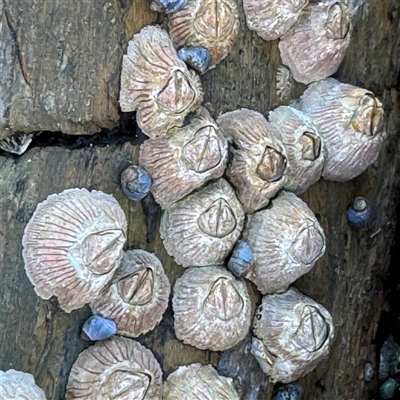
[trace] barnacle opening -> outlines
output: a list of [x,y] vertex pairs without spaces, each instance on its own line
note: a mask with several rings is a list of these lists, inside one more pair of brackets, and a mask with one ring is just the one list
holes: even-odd
[[313,133],[311,132],[304,132],[300,140],[302,147],[302,155],[303,159],[310,161],[314,161],[320,156],[321,148],[321,142],[320,138]]
[[328,14],[326,24],[327,36],[335,40],[344,39],[347,35],[350,29],[350,19],[346,12],[342,7],[341,3],[337,2],[330,6],[328,10]]
[[203,173],[217,166],[220,162],[222,158],[222,155],[218,137],[215,128],[212,126],[207,126],[198,130],[194,138],[183,147],[182,152],[182,158],[188,166],[191,169],[199,173]]
[[201,35],[217,42],[229,37],[236,23],[236,18],[233,18],[235,14],[227,1],[223,0],[209,0],[204,2],[204,3],[197,14],[193,26],[193,30],[198,32]]
[[384,112],[381,104],[377,98],[371,93],[367,93],[360,99],[358,108],[355,112],[351,120],[351,123],[354,129],[358,132],[360,132],[368,136],[373,136],[379,132],[382,129]]
[[224,321],[228,321],[240,314],[244,306],[243,299],[231,282],[226,278],[219,278],[212,286],[210,291],[203,304],[203,312],[220,319]]
[[277,181],[281,179],[286,169],[287,161],[286,157],[275,149],[271,147],[267,146],[256,169],[257,175],[263,180],[269,182],[273,182]]
[[183,112],[188,109],[192,105],[194,101],[196,96],[195,91],[188,80],[186,76],[183,72],[179,70],[175,70],[172,75],[172,76],[162,90],[158,94],[157,98],[157,102],[160,107],[178,114]]
[[[120,258],[123,245],[125,241],[124,232],[118,229],[117,230],[109,229],[111,230],[100,231],[85,237],[79,246],[82,259],[86,267],[95,274],[100,275],[106,274],[114,268],[116,261]],[[71,254],[73,254],[75,249],[71,248]]]
[[301,263],[308,265],[314,262],[319,258],[323,251],[325,240],[322,234],[316,227],[312,221],[309,221],[306,226],[301,227],[298,232],[296,237],[290,246],[288,253],[292,259],[296,262]]
[[201,230],[206,234],[218,238],[222,238],[228,235],[234,231],[236,227],[236,219],[232,209],[225,199],[219,198],[213,202],[209,208],[201,214],[198,220],[198,225]]
[[118,283],[118,291],[121,298],[127,303],[134,305],[143,305],[147,304],[151,301],[153,297],[154,283],[154,277],[152,269],[148,268],[145,268],[137,272],[121,279]]
[[134,398],[140,400],[144,399],[151,382],[151,376],[145,373],[129,371],[127,370],[114,370],[108,377],[105,383],[105,392],[108,394],[108,398],[112,400],[121,400]]
[[295,333],[293,340],[294,344],[298,347],[300,351],[304,349],[310,352],[314,352],[320,349],[324,345],[329,333],[329,329],[324,317],[321,314],[315,306],[305,305],[303,308],[299,325]]

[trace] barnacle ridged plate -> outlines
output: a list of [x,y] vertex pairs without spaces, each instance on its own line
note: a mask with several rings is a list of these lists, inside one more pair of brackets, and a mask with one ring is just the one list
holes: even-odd
[[239,26],[238,9],[236,3],[232,0],[188,0],[186,5],[180,10],[170,15],[169,19],[170,35],[176,46],[180,47],[185,46],[200,46],[205,48],[211,53],[213,67],[228,55],[239,32]]
[[312,371],[318,363],[327,357],[331,348],[334,335],[334,329],[330,313],[322,306],[310,298],[304,295],[295,288],[291,288],[284,293],[268,295],[263,298],[262,303],[258,308],[254,320],[254,333],[256,337],[253,341],[252,351],[255,355],[264,371],[269,375],[272,382],[282,382],[286,383],[294,381]]
[[283,64],[289,67],[293,74],[294,79],[299,82],[306,84],[323,79],[335,73],[338,69],[345,55],[347,49],[350,43],[350,39],[352,28],[349,12],[346,6],[339,1],[331,1],[329,2],[312,3],[306,6],[296,22],[286,34],[282,36],[279,44],[279,48]]
[[272,202],[270,207],[250,215],[243,233],[243,239],[250,245],[254,255],[254,262],[251,268],[244,276],[256,284],[258,290],[264,294],[268,293],[281,292],[287,289],[289,285],[303,275],[311,270],[315,263],[325,252],[325,236],[322,228],[313,213],[303,201],[291,192],[282,191]]
[[237,279],[223,267],[212,266],[200,268],[190,268],[176,281],[172,303],[173,305],[175,335],[184,342],[200,349],[210,349],[216,351],[222,351],[232,347],[245,337],[249,331],[251,322],[251,303],[245,283]]
[[200,107],[189,124],[181,128],[174,128],[165,135],[156,139],[149,139],[140,146],[140,164],[151,174],[153,183],[151,189],[155,199],[164,209],[202,185],[208,180],[220,177],[224,172],[228,156],[227,141],[219,130],[218,126],[205,108]]
[[322,174],[325,157],[324,147],[317,128],[311,119],[302,112],[294,108],[287,106],[282,106],[275,109],[269,113],[269,121],[276,129],[280,135],[282,144],[285,148],[289,163],[289,167],[287,173],[287,181],[284,188],[296,194],[300,194],[307,190],[307,188],[319,180]]
[[310,117],[317,127],[326,148],[326,158],[322,174],[325,179],[342,182],[350,180],[362,173],[368,166],[375,162],[386,136],[384,129],[384,111],[381,103],[371,91],[347,84],[342,83],[332,78],[327,79],[310,85],[301,98],[300,106],[302,111]]
[[111,279],[122,258],[122,247],[126,240],[127,221],[123,211],[114,197],[100,191],[89,191],[85,189],[68,189],[59,194],[52,194],[43,202],[38,205],[25,229],[22,244],[26,272],[35,289],[36,293],[42,298],[47,300],[54,295],[58,297],[59,304],[64,311],[68,312],[81,307],[92,300]]
[[116,272],[111,283],[96,299],[91,305],[93,312],[114,321],[117,325],[118,333],[130,337],[136,337],[153,329],[160,322],[167,307],[170,291],[170,285],[161,263],[155,255],[143,250],[136,249],[125,252],[121,265]]
[[251,213],[268,205],[270,200],[286,184],[288,163],[284,148],[274,127],[258,112],[246,109],[242,109],[222,114],[217,120],[221,130],[233,145],[231,149],[233,158],[227,172],[228,177],[236,189],[237,195],[244,207],[245,213]]
[[161,219],[160,234],[168,254],[174,257],[175,261],[184,267],[195,266],[202,266],[223,263],[236,242],[242,230],[244,221],[244,211],[231,186],[223,178],[206,186],[175,203],[169,208],[164,211]]
[[145,26],[129,43],[127,53],[123,59],[122,67],[120,101],[121,110],[125,112],[137,110],[136,119],[139,126],[145,134],[153,138],[162,135],[175,126],[182,126],[186,115],[200,106],[203,95],[199,76],[193,71],[189,71],[185,63],[180,60],[167,32],[156,26]]
[[162,395],[162,371],[152,352],[137,342],[127,338],[113,337],[112,339],[98,342],[81,353],[71,370],[66,390],[66,400],[84,399],[89,400],[160,400]]
[[0,371],[0,400],[46,400],[45,394],[43,390],[35,384],[35,380],[33,375],[12,369],[5,371]]
[[211,365],[192,364],[185,366],[180,366],[177,370],[170,374],[164,384],[163,397],[164,400],[190,400],[194,399],[215,400],[238,400],[240,399],[234,387],[232,379],[220,376]]
[[278,1],[274,0],[244,0],[243,5],[246,17],[247,24],[250,30],[254,30],[263,39],[267,41],[277,39],[289,30],[296,21],[304,7],[308,4],[308,0],[282,0]]

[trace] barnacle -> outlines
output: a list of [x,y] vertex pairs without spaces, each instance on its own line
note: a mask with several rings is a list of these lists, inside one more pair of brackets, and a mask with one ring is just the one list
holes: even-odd
[[328,2],[311,3],[304,8],[297,21],[286,34],[282,36],[279,44],[279,48],[283,64],[289,67],[293,74],[294,79],[299,82],[306,84],[323,79],[335,73],[339,67],[349,46],[352,27],[349,12],[346,6],[339,1],[332,1]]
[[200,268],[189,268],[177,281],[174,287],[173,305],[175,334],[179,339],[200,349],[210,349],[216,351],[222,351],[234,346],[245,337],[249,331],[251,322],[251,304],[245,283],[236,279],[222,267],[211,266]]
[[347,84],[343,84],[332,78],[327,79],[310,85],[301,98],[301,110],[311,118],[318,129],[326,149],[325,163],[322,175],[325,179],[343,182],[354,178],[360,174],[371,164],[376,160],[386,135],[383,129],[384,112],[380,101],[370,91]]
[[217,120],[221,130],[232,144],[233,159],[227,171],[228,177],[236,189],[238,197],[247,213],[251,213],[268,205],[271,198],[275,196],[278,191],[283,188],[287,180],[287,173],[288,163],[284,148],[274,127],[258,112],[246,109],[242,109],[223,114]]
[[220,177],[224,172],[227,160],[228,153],[226,140],[219,130],[218,126],[205,108],[201,107],[193,116],[189,124],[183,127],[170,130],[168,134],[156,139],[149,139],[140,146],[140,164],[150,172],[153,182],[151,190],[156,201],[160,204],[162,208],[166,208],[201,186],[209,180]]
[[160,228],[160,234],[168,254],[174,257],[176,262],[184,267],[195,266],[203,266],[222,263],[228,255],[236,242],[243,228],[244,218],[243,208],[237,199],[231,186],[223,178],[206,186],[198,191],[173,204],[163,212]]
[[139,126],[145,134],[153,138],[164,134],[170,129],[176,126],[182,126],[186,115],[200,106],[203,94],[199,77],[194,71],[189,71],[185,63],[180,60],[169,36],[164,30],[155,26],[146,26],[129,42],[127,53],[123,59],[121,81],[120,104],[121,110],[125,112],[137,110],[136,119]]
[[177,47],[188,46],[200,46],[205,48],[210,52],[212,60],[212,67],[217,64],[228,55],[239,32],[239,26],[238,9],[234,0],[188,0],[186,5],[182,9],[175,13],[171,14],[169,19],[170,35]]
[[327,357],[331,347],[334,334],[334,330],[331,316],[326,309],[293,287],[281,294],[273,294],[265,296],[256,312],[254,320],[254,335],[252,351],[257,358],[265,373],[269,375],[272,382],[280,382],[289,383],[305,375],[314,369],[317,364]]
[[25,229],[22,244],[26,272],[35,289],[36,293],[42,298],[47,300],[54,295],[58,297],[60,306],[64,311],[68,312],[81,307],[95,298],[103,287],[110,281],[122,258],[122,248],[126,240],[127,221],[123,211],[113,196],[95,190],[91,192],[85,189],[68,189],[59,194],[52,194],[43,202],[38,205]]
[[168,300],[170,292],[170,285],[161,263],[155,255],[142,250],[133,250],[125,252],[120,268],[116,272],[113,278],[111,285],[105,289],[101,293],[91,305],[93,312],[97,313],[106,318],[111,319],[117,324],[118,333],[131,337],[136,337],[153,329],[160,322],[165,311],[168,305]]
[[289,285],[303,275],[311,270],[315,263],[323,254],[325,250],[325,236],[322,228],[312,212],[304,202],[293,193],[282,191],[273,201],[269,208],[257,212],[249,216],[247,224],[243,232],[243,239],[249,244],[253,251],[254,257],[254,264],[244,276],[256,284],[258,289],[264,294],[268,293],[281,292],[287,289]]
[[89,400],[107,400],[111,399],[120,400],[130,399],[141,400],[160,400],[162,393],[162,371],[152,352],[137,342],[126,338],[115,337],[110,340],[100,341],[82,352],[72,367],[68,381],[66,392],[66,400],[84,399]]
[[193,400],[197,399],[218,400],[238,400],[240,399],[233,386],[232,379],[220,376],[211,365],[191,364],[191,365],[179,367],[176,371],[169,375],[164,385],[163,400]]

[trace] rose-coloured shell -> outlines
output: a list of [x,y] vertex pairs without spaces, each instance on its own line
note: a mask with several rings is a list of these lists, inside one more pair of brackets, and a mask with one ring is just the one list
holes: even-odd
[[296,194],[300,194],[306,191],[309,187],[320,179],[324,163],[324,150],[322,140],[315,125],[311,119],[301,111],[288,106],[281,106],[269,113],[269,122],[274,126],[281,136],[281,141],[286,151],[290,167],[287,173],[287,181],[284,188]]
[[177,47],[188,46],[200,46],[205,48],[210,52],[212,60],[212,67],[217,64],[228,55],[237,37],[239,30],[238,8],[234,0],[188,0],[186,6],[177,12],[170,15],[169,20],[170,34],[172,39]]
[[281,36],[287,32],[296,21],[304,7],[308,4],[308,0],[280,0],[279,2],[275,0],[244,0],[243,5],[247,24],[250,30],[253,30],[257,32],[258,36],[267,41],[278,39]]
[[330,350],[334,334],[334,330],[330,313],[322,306],[310,298],[304,295],[295,288],[291,288],[284,293],[268,295],[263,298],[262,303],[258,308],[254,320],[254,334],[258,339],[254,338],[252,351],[256,356],[265,373],[269,375],[272,382],[278,382],[289,383],[305,375],[313,370],[319,362],[326,358]]
[[161,263],[155,255],[142,250],[132,250],[124,253],[122,264],[113,277],[112,284],[102,292],[99,296],[91,305],[93,312],[112,320],[117,324],[117,330],[119,334],[131,337],[136,337],[153,329],[161,320],[163,314],[167,308],[170,291],[170,285]]
[[172,302],[174,314],[174,327],[177,338],[185,343],[201,349],[209,349],[215,351],[222,351],[232,347],[245,337],[249,331],[251,322],[251,303],[245,283],[237,279],[223,267],[212,266],[200,268],[189,268],[175,283]]
[[214,264],[222,264],[236,242],[242,230],[244,222],[244,214],[243,209],[232,188],[223,178],[211,184],[175,203],[162,214],[160,229],[160,236],[169,255],[173,256],[176,262],[185,268],[191,266],[204,266]]
[[145,134],[153,138],[162,135],[175,126],[182,126],[186,115],[200,106],[203,95],[200,79],[194,71],[189,71],[185,63],[180,60],[169,36],[164,30],[155,26],[145,26],[129,43],[127,53],[123,59],[122,67],[120,101],[121,110],[125,112],[137,110],[136,118],[138,125]]
[[25,270],[38,296],[46,300],[54,295],[58,297],[60,307],[68,313],[81,307],[95,298],[103,287],[110,281],[122,258],[122,248],[126,240],[127,222],[123,211],[113,196],[99,191],[90,192],[85,189],[68,189],[59,194],[52,194],[43,202],[39,204],[26,227],[22,241]]
[[45,394],[43,390],[35,384],[34,378],[31,374],[18,371],[11,369],[7,371],[0,371],[0,400],[22,400],[26,399],[33,400],[46,400]]
[[197,112],[189,124],[182,128],[171,129],[168,134],[156,139],[147,140],[140,147],[140,164],[151,174],[153,181],[151,191],[155,199],[164,209],[201,186],[209,180],[220,177],[224,173],[228,155],[227,142],[207,110],[202,107]]
[[163,400],[237,400],[241,400],[234,387],[232,379],[220,376],[211,365],[191,364],[186,366],[180,366],[177,370],[170,374],[164,384],[163,396]]
[[370,91],[347,84],[343,84],[332,78],[327,79],[310,85],[301,98],[301,110],[313,120],[323,140],[326,151],[326,158],[322,176],[328,180],[343,182],[353,179],[360,174],[370,165],[376,161],[386,135],[383,125],[384,119],[384,113],[381,102]]
[[273,201],[269,208],[250,215],[245,229],[243,233],[243,240],[247,241],[254,253],[254,263],[251,269],[244,276],[256,284],[258,290],[264,294],[285,291],[292,282],[311,270],[315,263],[323,254],[325,250],[325,236],[322,228],[312,212],[304,202],[293,193],[282,191]]
[[112,339],[98,342],[81,353],[71,370],[66,391],[66,400],[82,399],[89,400],[126,400],[130,399],[141,400],[160,400],[162,395],[162,371],[152,352],[137,342],[127,338],[113,337]]
[[258,112],[246,109],[242,109],[226,113],[217,118],[217,122],[228,140],[233,142],[233,159],[226,173],[235,187],[239,199],[243,205],[246,213],[251,213],[268,205],[271,198],[286,184],[288,163],[284,148],[274,127]]
[[343,59],[349,45],[352,27],[349,12],[346,6],[339,1],[333,1],[326,3],[312,3],[305,7],[298,20],[286,34],[281,39],[279,46],[282,62],[291,69],[294,79],[299,82],[306,84],[323,79],[335,73],[338,69]]

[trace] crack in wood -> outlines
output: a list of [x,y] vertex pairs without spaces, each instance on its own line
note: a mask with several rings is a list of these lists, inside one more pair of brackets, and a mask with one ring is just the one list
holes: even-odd
[[10,31],[11,38],[14,42],[19,63],[22,75],[26,84],[31,88],[31,85],[27,66],[25,56],[21,51],[19,32],[17,28],[15,28],[15,22],[14,22],[8,7],[6,0],[3,0],[4,7],[6,19],[7,24]]

